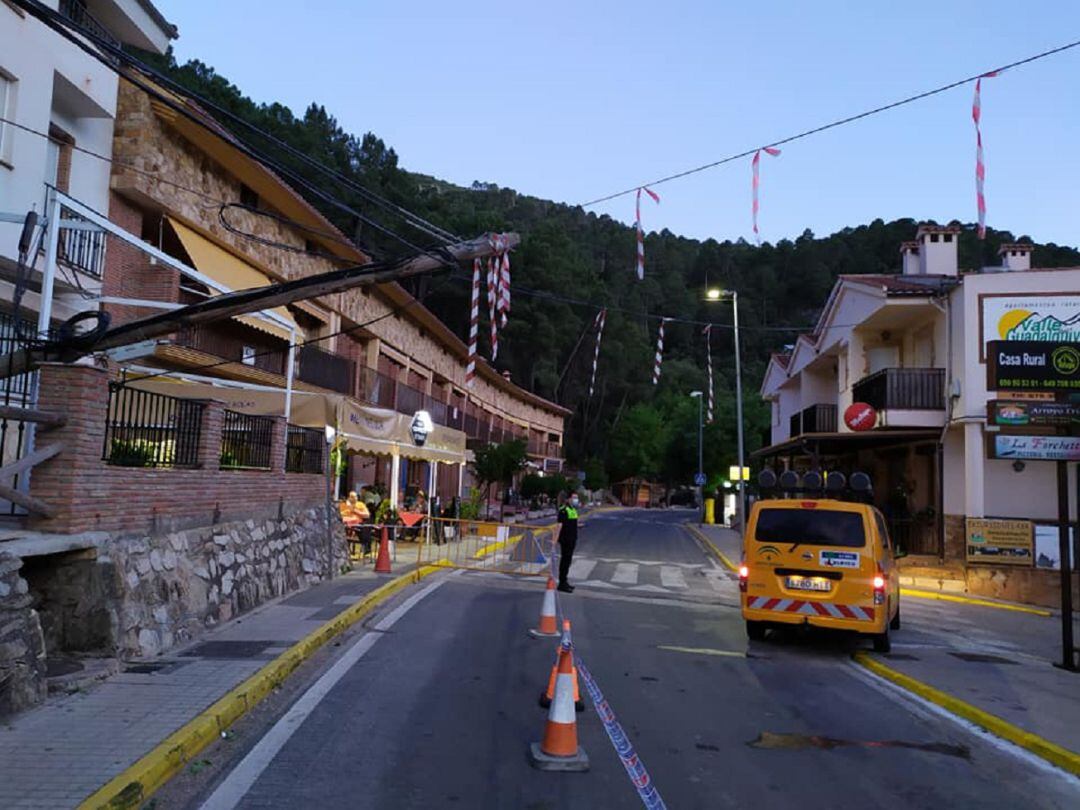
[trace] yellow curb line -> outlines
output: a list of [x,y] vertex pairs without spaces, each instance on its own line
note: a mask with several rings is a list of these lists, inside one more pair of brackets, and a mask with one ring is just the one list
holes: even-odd
[[1068,750],[953,696],[891,668],[864,651],[857,651],[853,656],[855,662],[874,673],[962,718],[979,726],[991,733],[1006,740],[1075,775],[1080,776],[1080,754]]
[[1047,610],[1020,605],[1001,603],[977,598],[906,588],[901,588],[900,593],[905,596],[970,604],[999,609],[1027,613],[1044,617],[1052,617],[1053,613]]
[[231,725],[252,709],[318,649],[375,609],[380,603],[412,583],[440,570],[440,561],[400,576],[379,587],[315,630],[233,689],[79,804],[79,810],[103,808],[114,810],[138,807]]
[[696,537],[707,545],[711,550],[730,571],[737,571],[738,567],[699,529],[691,524],[680,524]]
[[510,537],[506,540],[493,542],[482,547],[474,554],[474,558],[482,558],[490,555],[504,548],[509,544],[516,541],[520,541],[525,535],[519,534]]

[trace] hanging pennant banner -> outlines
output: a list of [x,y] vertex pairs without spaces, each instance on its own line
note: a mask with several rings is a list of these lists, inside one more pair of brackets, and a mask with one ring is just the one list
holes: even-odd
[[707,423],[710,424],[714,421],[714,390],[713,367],[711,356],[711,324],[705,326],[703,333],[705,337],[707,361],[707,380],[708,384],[707,393]]
[[758,223],[759,202],[760,168],[760,155],[762,151],[771,156],[780,156],[781,150],[771,147],[765,147],[756,151],[752,160],[752,214],[753,232],[758,243],[760,243]]
[[639,280],[643,280],[644,274],[644,240],[643,231],[641,223],[641,214],[640,207],[641,193],[643,190],[659,205],[660,199],[658,195],[650,189],[646,187],[638,187],[636,194],[636,221],[637,257],[637,275]]
[[652,380],[652,385],[657,385],[660,377],[663,354],[665,324],[669,318],[661,318],[659,326],[658,337],[654,361],[654,366]]
[[601,343],[606,317],[606,308],[599,311],[594,322],[597,331],[589,390],[589,399],[593,396],[598,365],[598,361]]
[[465,379],[466,387],[472,388],[475,380],[478,343],[480,282],[482,264],[481,259],[475,258],[473,264],[473,269],[470,305],[470,328],[469,333],[468,356]]
[[985,170],[983,147],[981,136],[981,79],[996,77],[1000,72],[988,72],[976,80],[972,109],[972,118],[974,123],[977,139],[976,162],[976,169],[975,173],[976,183],[978,226],[978,239],[985,239],[985,223],[986,207],[984,190]]

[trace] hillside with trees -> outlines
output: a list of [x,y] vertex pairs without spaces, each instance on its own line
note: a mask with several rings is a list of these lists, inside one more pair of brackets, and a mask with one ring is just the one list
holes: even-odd
[[[374,205],[353,184],[373,192],[453,233],[468,237],[487,231],[517,231],[524,241],[513,257],[513,310],[501,337],[497,366],[509,371],[516,382],[575,411],[565,436],[570,465],[589,472],[591,484],[633,476],[655,477],[673,483],[686,482],[696,468],[697,403],[686,394],[705,387],[705,347],[700,323],[669,322],[660,386],[650,384],[658,315],[714,324],[712,344],[717,410],[706,436],[706,468],[714,482],[735,458],[735,406],[730,304],[705,301],[705,286],[719,286],[739,292],[748,452],[758,446],[769,415],[756,394],[770,352],[780,350],[814,322],[838,274],[897,272],[899,242],[914,238],[915,220],[875,221],[821,237],[810,232],[772,244],[687,239],[665,230],[646,235],[646,280],[635,281],[635,230],[621,222],[575,207],[532,197],[487,181],[465,188],[403,169],[394,150],[371,132],[358,136],[344,131],[325,107],[314,103],[299,117],[278,103],[256,103],[201,61],[178,65],[170,54],[161,58],[141,57],[185,87],[337,171],[349,184],[319,175],[267,139],[230,125],[232,133],[359,213],[421,247],[433,245],[433,239],[409,227],[404,218]],[[467,329],[469,278],[465,271],[435,276],[415,283],[411,291],[464,339]],[[300,189],[332,222],[374,255],[396,255],[410,250],[402,241],[308,191]],[[977,240],[973,226],[965,225],[959,245],[961,267],[996,265],[998,244],[1026,239],[1022,235],[988,229],[986,241]],[[587,397],[593,346],[592,323],[601,305],[609,307],[595,394]],[[1033,263],[1043,266],[1080,265],[1080,251],[1047,244],[1036,249]],[[480,350],[487,357],[485,329]]]

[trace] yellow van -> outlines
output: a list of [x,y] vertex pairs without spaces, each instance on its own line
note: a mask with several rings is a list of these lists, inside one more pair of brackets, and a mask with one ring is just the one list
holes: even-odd
[[742,613],[750,639],[762,640],[770,626],[807,624],[819,627],[857,632],[872,637],[875,651],[890,651],[890,630],[900,628],[899,577],[884,518],[878,510],[869,504],[819,497],[800,497],[797,493],[793,497],[759,500],[752,506],[744,536],[742,561],[739,571]]

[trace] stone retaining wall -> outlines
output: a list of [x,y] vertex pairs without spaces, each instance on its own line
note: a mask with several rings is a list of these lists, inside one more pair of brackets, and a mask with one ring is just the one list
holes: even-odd
[[0,550],[0,716],[27,708],[43,700],[46,693],[44,640],[38,614],[33,608],[27,581],[20,576],[21,560]]

